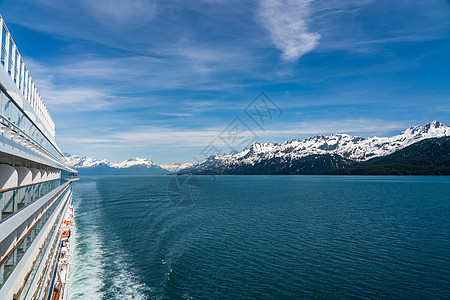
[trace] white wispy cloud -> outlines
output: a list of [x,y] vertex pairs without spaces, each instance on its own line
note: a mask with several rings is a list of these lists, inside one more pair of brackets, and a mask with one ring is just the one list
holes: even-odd
[[182,112],[178,113],[174,112],[173,113],[167,112],[157,112],[158,115],[166,116],[181,117],[191,117],[194,115],[191,113],[180,113]]
[[[117,28],[123,26],[134,28],[144,25],[151,21],[154,17],[156,9],[156,5],[155,0],[98,0],[94,1],[88,0],[70,1],[48,0],[24,0],[24,2],[30,2],[45,7],[49,10],[58,11],[60,16],[66,17],[79,12],[78,15],[82,14],[84,16],[77,16],[85,19],[89,19],[106,27],[113,28]],[[39,24],[35,24],[42,28],[44,21]],[[55,31],[61,30],[61,28],[54,28]],[[51,28],[46,29],[51,31]]]
[[105,89],[79,85],[75,86],[71,84],[61,85],[55,84],[55,76],[64,76],[63,73],[67,74],[72,74],[73,69],[64,69],[64,73],[55,72],[60,68],[65,68],[61,66],[51,67],[38,62],[31,58],[25,57],[26,63],[38,88],[38,89],[46,104],[51,109],[60,109],[65,110],[69,109],[71,112],[78,111],[82,111],[105,110],[111,107],[117,98],[109,93]]
[[[383,52],[386,46],[395,43],[410,43],[421,42],[440,38],[447,35],[447,29],[449,25],[448,13],[444,10],[445,4],[441,2],[432,4],[427,0],[405,1],[346,0],[332,0],[328,1],[315,1],[310,4],[310,29],[320,33],[322,37],[318,51],[326,52],[339,50],[348,52],[352,54],[366,54]],[[418,19],[423,21],[418,23]]]
[[139,127],[131,128],[126,131],[120,131],[104,134],[100,137],[93,137],[87,138],[82,136],[78,136],[73,134],[61,136],[59,139],[61,141],[80,144],[91,145],[98,147],[108,148],[112,145],[117,145],[120,147],[129,149],[143,147],[165,146],[188,147],[197,147],[202,145],[206,145],[215,139],[221,131],[217,129],[187,130],[182,130],[178,129],[152,126],[141,126]]
[[96,1],[88,0],[82,0],[80,3],[101,23],[109,27],[116,28],[120,26],[127,26],[133,28],[139,27],[148,23],[153,19],[156,9],[156,4],[154,0],[94,0]]
[[317,119],[309,121],[303,121],[296,124],[285,124],[281,127],[275,128],[264,133],[269,137],[291,136],[300,137],[308,137],[314,135],[324,135],[336,133],[343,133],[362,136],[385,135],[392,132],[398,131],[398,133],[412,125],[418,125],[420,124],[415,124],[411,121],[396,121],[373,118],[347,118],[334,120],[326,119]]
[[[437,111],[444,112],[450,112],[450,106],[439,106],[435,108]],[[449,100],[448,102],[450,102]]]
[[262,0],[260,4],[259,19],[269,33],[272,41],[278,49],[282,51],[282,58],[287,61],[295,61],[307,53],[310,52],[319,44],[320,34],[309,31],[308,24],[308,19],[310,15],[310,4],[313,0]]
[[[62,140],[67,140],[72,143],[89,144],[107,148],[111,145],[122,145],[120,147],[131,148],[163,146],[180,147],[204,147],[213,142],[215,146],[222,147],[227,146],[219,136],[223,135],[224,128],[219,127],[185,130],[175,128],[152,126],[139,126],[130,128],[125,131],[118,131],[106,133],[99,137],[85,138],[87,137],[72,135],[62,137]],[[358,118],[356,119],[341,119],[335,120],[325,119],[315,120],[308,122],[285,123],[274,126],[265,131],[254,129],[253,131],[257,136],[258,141],[267,140],[273,142],[283,140],[288,138],[304,138],[316,135],[322,135],[336,133],[345,133],[365,136],[382,135],[393,132],[398,131],[398,133],[411,125],[416,125],[409,121],[390,121],[381,119],[369,118]]]

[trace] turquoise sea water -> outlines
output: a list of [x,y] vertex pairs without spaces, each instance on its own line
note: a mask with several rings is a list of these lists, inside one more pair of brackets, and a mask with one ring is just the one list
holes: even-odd
[[[70,289],[71,299],[262,299],[357,298],[450,299],[450,177],[340,176],[202,176],[196,177],[192,188],[180,186],[174,191],[173,176],[98,176],[81,178],[74,186],[74,197],[76,230]],[[180,196],[177,192],[188,195],[192,201],[184,205],[175,201],[173,195]]]

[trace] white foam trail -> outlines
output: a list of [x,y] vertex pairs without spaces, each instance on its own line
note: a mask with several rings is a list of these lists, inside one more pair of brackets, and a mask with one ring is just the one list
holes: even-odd
[[[91,182],[79,186],[85,191],[77,193],[77,190],[74,191],[74,211],[75,215],[74,230],[74,247],[71,270],[71,274],[68,293],[71,300],[76,299],[100,299],[112,296],[116,299],[146,299],[145,292],[151,289],[144,284],[139,282],[138,277],[131,272],[131,266],[126,263],[126,255],[123,251],[114,249],[121,249],[111,237],[103,237],[99,235],[100,223],[100,213],[101,207],[98,206],[98,200],[100,196],[95,183]],[[81,232],[77,225],[76,219],[82,217],[88,219],[83,219],[85,225]],[[79,206],[84,203],[90,203],[90,211]],[[105,283],[107,280],[112,278],[112,282]],[[114,275],[108,277],[107,273],[113,273]],[[83,197],[87,199],[80,199],[77,197]]]
[[114,286],[112,288],[118,291],[115,296],[116,299],[147,299],[146,295],[144,294],[145,290],[151,290],[144,284],[139,282],[138,278],[127,270],[130,267],[125,263],[123,261],[121,255],[119,255],[117,260],[118,262],[118,266],[119,271],[113,281]]
[[[101,250],[101,242],[95,230],[83,233],[83,237],[80,236],[76,223],[74,223],[74,232],[75,236],[70,279],[69,289],[68,291],[70,299],[101,299],[102,295],[101,290],[104,285],[100,275],[103,273],[103,267],[101,264],[102,251]],[[82,238],[87,240],[82,242],[87,245],[87,251],[81,254],[79,246],[81,237]]]

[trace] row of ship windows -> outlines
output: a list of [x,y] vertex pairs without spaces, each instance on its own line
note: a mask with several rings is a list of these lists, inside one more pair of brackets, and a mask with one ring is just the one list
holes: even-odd
[[36,111],[41,119],[46,123],[46,127],[50,128],[52,132],[54,128],[54,123],[49,114],[42,99],[39,94],[30,75],[29,74],[25,65],[16,47],[11,37],[9,36],[8,31],[2,20],[1,33],[1,49],[0,60],[3,67],[7,62],[7,69],[8,73],[24,96]]

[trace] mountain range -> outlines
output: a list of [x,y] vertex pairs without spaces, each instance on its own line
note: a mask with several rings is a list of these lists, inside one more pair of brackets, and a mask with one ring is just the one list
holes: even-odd
[[[229,153],[210,156],[200,163],[194,164],[189,163],[183,164],[158,165],[146,158],[133,158],[117,164],[104,160],[99,160],[73,155],[66,155],[66,159],[82,174],[167,174],[171,173],[186,174],[357,174],[358,172],[362,174],[410,174],[413,170],[406,172],[404,166],[409,161],[402,161],[397,157],[401,150],[404,150],[414,157],[420,156],[420,148],[411,151],[407,150],[412,146],[422,142],[422,150],[430,151],[434,149],[445,157],[446,142],[450,136],[450,128],[436,120],[423,126],[414,126],[408,128],[400,134],[390,137],[361,137],[344,134],[334,134],[327,136],[320,135],[301,140],[297,139],[290,140],[283,143],[254,143],[239,152],[235,151]],[[391,160],[396,162],[396,167],[386,165],[383,161],[394,155],[397,159]],[[436,149],[436,139],[441,140],[438,144],[443,149]],[[428,174],[433,171],[427,169],[421,172]],[[436,160],[437,158],[432,155],[428,159]],[[379,165],[384,165],[382,173]],[[373,164],[374,161],[380,161],[378,164]],[[422,154],[421,163],[425,158]],[[409,160],[415,160],[411,156]]]
[[64,153],[65,158],[72,166],[74,168],[78,170],[80,174],[91,175],[98,175],[102,174],[113,175],[161,175],[174,173],[186,168],[192,167],[192,163],[179,164],[175,163],[164,165],[159,165],[147,158],[140,157],[136,158],[131,158],[120,163],[113,163],[106,159],[100,160],[97,159]]

